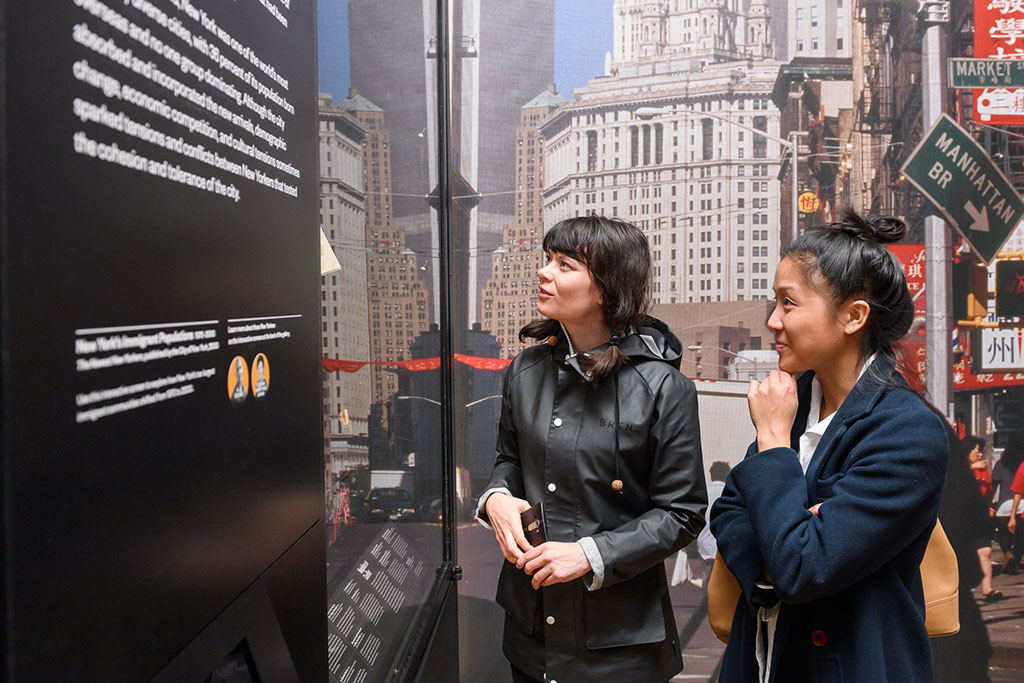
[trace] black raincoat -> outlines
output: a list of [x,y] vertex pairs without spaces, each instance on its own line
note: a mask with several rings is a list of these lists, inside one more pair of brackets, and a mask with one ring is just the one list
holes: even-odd
[[[503,488],[533,504],[543,501],[547,540],[569,542],[591,536],[604,562],[603,583],[592,591],[593,575],[534,591],[527,574],[505,561],[500,576],[496,602],[506,610],[504,653],[515,666],[535,678],[550,683],[648,683],[666,681],[683,667],[663,561],[695,538],[703,527],[707,502],[700,441],[696,392],[693,383],[679,372],[681,344],[664,323],[650,318],[646,325],[621,338],[620,349],[630,360],[595,386],[585,381],[576,358],[567,358],[568,346],[563,334],[525,350],[515,358],[505,374],[496,463],[487,488]],[[621,493],[612,488],[616,478],[622,481]]]

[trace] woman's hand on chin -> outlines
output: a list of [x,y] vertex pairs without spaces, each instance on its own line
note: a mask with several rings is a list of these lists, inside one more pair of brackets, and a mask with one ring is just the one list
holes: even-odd
[[757,433],[758,450],[762,451],[777,447],[791,447],[790,434],[796,415],[798,404],[796,382],[792,375],[783,371],[773,370],[766,379],[760,382],[751,380],[747,395],[749,412]]

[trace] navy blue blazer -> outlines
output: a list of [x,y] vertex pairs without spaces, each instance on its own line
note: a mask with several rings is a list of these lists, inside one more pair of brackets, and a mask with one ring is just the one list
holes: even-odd
[[[792,448],[774,448],[759,453],[754,442],[743,461],[731,471],[723,493],[712,509],[711,526],[724,561],[742,586],[744,597],[737,606],[720,679],[724,683],[758,680],[755,646],[757,607],[783,603],[777,624],[772,661],[772,681],[897,681],[901,683],[932,680],[931,648],[924,622],[924,602],[919,568],[936,516],[950,448],[944,423],[907,387],[890,362],[879,357],[874,364],[902,388],[884,387],[865,374],[844,401],[820,441],[805,476],[796,451],[807,422],[812,373],[806,373],[798,379],[799,409],[791,435]],[[763,567],[769,572],[775,590],[763,590],[753,586]],[[807,509],[820,502],[818,516]]]

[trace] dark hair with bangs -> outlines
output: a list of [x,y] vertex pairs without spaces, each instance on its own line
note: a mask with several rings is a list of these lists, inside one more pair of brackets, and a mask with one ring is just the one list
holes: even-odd
[[[646,322],[649,305],[651,259],[647,237],[636,226],[622,219],[595,215],[572,217],[559,222],[544,235],[543,246],[544,252],[558,252],[582,263],[589,269],[602,298],[602,312],[605,323],[613,334],[623,335]],[[614,344],[597,356],[579,356],[580,366],[590,374],[594,382],[628,360]],[[530,322],[521,329],[519,337],[522,342],[528,339],[543,340],[557,333],[560,328],[558,320],[543,318]]]
[[[906,233],[906,225],[896,218],[881,216],[862,217],[848,207],[843,209],[840,222],[806,229],[782,254],[783,258],[792,258],[802,265],[806,279],[812,286],[821,289],[812,277],[817,274],[824,285],[823,292],[835,311],[843,303],[852,298],[864,299],[870,308],[861,350],[861,361],[876,354],[889,360],[896,367],[900,367],[893,345],[907,334],[913,321],[913,303],[901,265],[884,244],[899,241]],[[890,383],[873,371],[874,365],[867,372],[875,379],[885,384]]]

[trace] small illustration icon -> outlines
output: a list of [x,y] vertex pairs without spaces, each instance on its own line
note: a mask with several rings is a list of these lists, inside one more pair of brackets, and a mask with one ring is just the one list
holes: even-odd
[[252,365],[251,384],[253,396],[260,401],[267,395],[269,388],[270,375],[269,362],[264,353],[259,353],[253,358]]
[[249,392],[249,377],[248,368],[245,360],[240,356],[236,356],[231,362],[227,378],[227,393],[232,403],[239,404],[243,403]]

